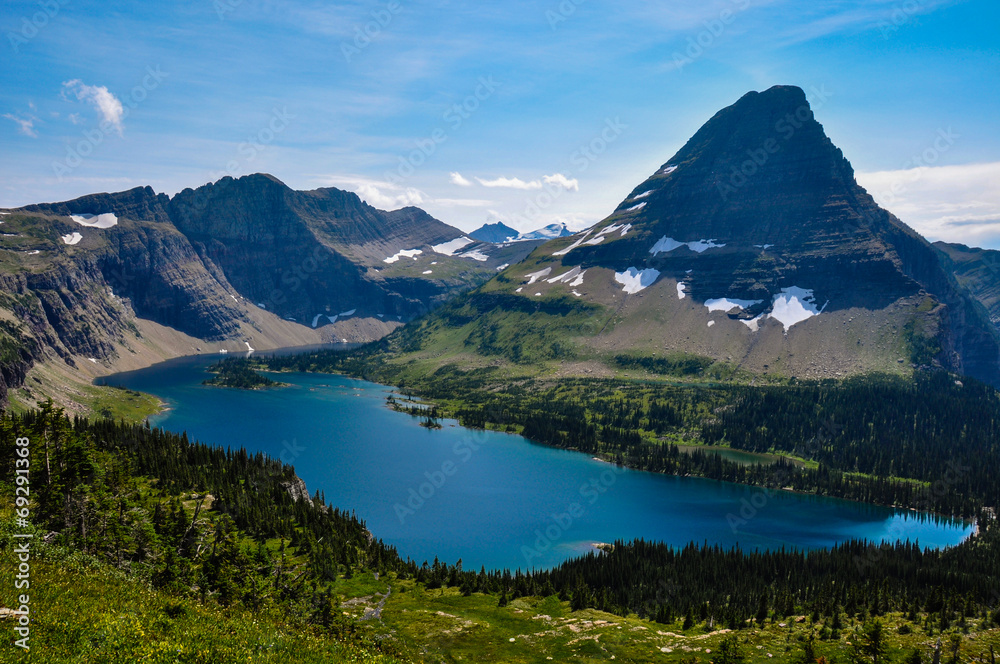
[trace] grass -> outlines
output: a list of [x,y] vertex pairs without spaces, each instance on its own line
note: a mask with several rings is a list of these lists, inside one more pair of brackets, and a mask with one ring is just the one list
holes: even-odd
[[[709,628],[701,621],[684,631],[681,620],[665,625],[631,616],[622,617],[589,609],[574,612],[556,596],[518,599],[500,608],[495,597],[476,593],[465,598],[456,588],[427,590],[411,581],[390,580],[373,583],[369,574],[351,580],[354,588],[365,594],[384,593],[387,584],[393,588],[383,613],[382,630],[396,634],[425,654],[420,661],[541,663],[574,661],[663,662],[690,660],[708,663],[722,640],[735,634],[747,662],[786,662],[798,657],[806,640],[813,635],[817,654],[831,661],[847,661],[861,621],[844,618],[844,627],[836,638],[824,623],[803,615],[769,618],[762,627],[755,623],[738,632]],[[939,633],[912,626],[903,614],[891,613],[881,617],[889,634],[889,661],[899,661],[917,648],[928,662]],[[997,628],[976,633],[973,628],[968,635],[952,628],[949,633],[960,635],[964,657],[988,653],[990,644],[1000,649],[1000,632]],[[904,624],[913,629],[909,634],[899,633]]]
[[[41,544],[39,531],[32,543],[30,602],[30,661],[40,663],[72,662],[76,663],[129,664],[140,662],[199,664],[225,664],[235,662],[313,663],[342,662],[389,663],[405,661],[384,656],[360,646],[344,644],[307,626],[296,623],[272,608],[253,612],[238,606],[223,608],[153,590],[143,579],[143,569],[128,574],[81,552]],[[0,586],[13,589],[15,562],[11,534],[12,508],[1,510],[4,527],[0,531]],[[0,645],[0,662],[29,661],[29,655],[14,647],[13,619],[0,621],[4,644]],[[12,489],[7,485],[3,494],[10,495]]]
[[[848,618],[836,639],[826,625],[803,615],[774,618],[735,632],[710,628],[702,621],[682,630],[681,621],[662,625],[632,616],[622,617],[588,609],[575,612],[556,596],[517,599],[500,608],[496,597],[477,593],[467,597],[454,588],[429,590],[412,581],[364,573],[336,583],[344,611],[359,617],[392,586],[381,619],[366,622],[374,633],[397,642],[412,654],[406,660],[396,659],[355,646],[346,645],[269,609],[251,612],[239,607],[222,608],[172,596],[150,589],[137,574],[128,575],[84,554],[55,547],[41,547],[32,563],[32,662],[100,662],[128,664],[135,662],[171,662],[224,664],[230,662],[507,662],[511,663],[580,662],[650,662],[711,661],[722,640],[734,634],[747,662],[788,662],[798,657],[806,640],[813,636],[817,654],[831,661],[847,661],[860,622]],[[905,615],[892,613],[880,617],[889,635],[889,662],[899,661],[917,649],[928,662],[940,632],[917,627],[907,634]],[[951,633],[959,636],[964,662],[1000,647],[1000,629],[977,631],[975,619],[968,634],[953,628],[941,640],[947,644]],[[8,532],[0,559],[0,585],[12,588],[14,563]],[[1,628],[8,645],[12,640],[12,621],[4,621]],[[4,656],[4,661],[18,661],[16,654]]]
[[164,404],[154,395],[118,387],[94,385],[81,378],[76,379],[63,371],[52,372],[46,367],[36,367],[23,386],[9,392],[11,412],[22,412],[36,408],[36,403],[50,395],[58,396],[59,403],[72,404],[71,410],[86,416],[120,419],[130,422],[140,422],[162,410]]
[[153,395],[119,387],[89,385],[85,391],[88,395],[84,399],[84,405],[88,406],[94,414],[111,419],[123,419],[130,422],[141,422],[151,415],[158,413],[162,409],[163,403]]

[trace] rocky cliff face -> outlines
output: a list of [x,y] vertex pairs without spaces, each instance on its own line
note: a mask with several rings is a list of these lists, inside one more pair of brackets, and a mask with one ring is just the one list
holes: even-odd
[[35,272],[27,270],[13,274],[0,274],[0,403],[6,404],[8,391],[23,384],[28,371],[49,353],[71,367],[76,367],[80,358],[114,358],[118,352],[112,339],[120,338],[130,326],[130,312],[121,302],[109,297],[109,290],[94,259],[86,259],[79,262],[59,262],[47,270]]
[[991,322],[1000,330],[1000,251],[971,248],[965,245],[936,242],[933,246],[943,254],[945,265],[954,276],[957,282],[974,297],[984,307]]
[[[1000,384],[1000,342],[982,307],[942,264],[938,250],[877,204],[855,181],[852,166],[825,134],[799,87],[779,86],[763,92],[751,92],[714,116],[671,158],[632,191],[611,216],[584,232],[546,243],[521,264],[510,267],[481,291],[502,292],[541,304],[558,298],[604,307],[600,323],[575,340],[583,353],[607,357],[623,353],[649,355],[678,352],[702,355],[754,373],[816,378],[841,376],[868,371],[899,371],[922,365],[935,365]],[[470,329],[470,339],[483,337],[484,330]]]
[[[385,262],[401,250],[416,251],[423,263],[429,263],[434,247],[462,237],[462,233],[414,207],[385,213],[368,205],[352,193],[330,188],[301,192],[292,190],[272,176],[259,174],[234,180],[230,177],[195,190],[185,190],[170,200],[169,217],[205,260],[217,266],[231,285],[244,297],[280,315],[300,321],[323,322],[347,315],[406,320],[426,312],[455,292],[488,279],[495,261],[436,255],[434,260],[451,268],[395,274],[400,266]],[[437,277],[429,275],[454,273],[459,263],[465,274]],[[403,265],[413,259],[403,256]]]
[[480,245],[416,207],[387,212],[370,207],[352,193],[330,188],[301,192],[292,190],[271,176],[259,174],[236,179],[230,178],[170,197],[144,187],[116,193],[96,194],[65,202],[33,205],[4,214],[0,249],[0,276],[6,297],[0,304],[0,317],[21,326],[0,332],[4,347],[24,350],[6,352],[0,360],[4,386],[19,385],[32,363],[48,356],[75,367],[81,358],[112,365],[135,344],[138,320],[147,320],[205,342],[228,343],[235,348],[313,343],[321,339],[363,341],[381,337],[403,321],[426,312],[453,294],[488,280],[500,263],[524,257],[532,247],[478,252]]

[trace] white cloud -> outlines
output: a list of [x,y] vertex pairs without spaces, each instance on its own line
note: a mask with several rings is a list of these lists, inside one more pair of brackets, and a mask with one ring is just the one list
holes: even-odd
[[[414,188],[407,188],[403,190],[395,189],[391,184],[380,187],[371,183],[364,183],[356,186],[355,191],[361,198],[374,207],[381,209],[390,210],[413,205],[421,205],[424,201],[422,193]],[[389,193],[383,192],[384,188],[389,188]]]
[[543,181],[547,184],[556,184],[567,190],[579,191],[579,183],[577,179],[573,178],[568,178],[561,173],[554,173],[556,174],[543,176]]
[[855,175],[860,184],[865,187],[877,202],[930,240],[941,240],[991,248],[1000,248],[1000,174],[1000,162],[873,172],[860,172]]
[[27,118],[22,118],[8,113],[3,116],[4,118],[9,119],[16,123],[18,126],[18,132],[22,134],[33,138],[37,138],[38,134],[34,127],[35,118],[32,115]]
[[508,188],[524,190],[532,190],[542,188],[542,183],[537,180],[526,182],[518,178],[507,178],[502,176],[492,180],[486,180],[476,177],[475,179],[483,186],[491,188]]
[[123,127],[124,109],[120,101],[104,86],[88,86],[78,79],[74,79],[63,83],[64,92],[73,93],[78,100],[89,102],[97,109],[104,121],[112,125],[119,135],[122,135]]
[[407,206],[424,206],[433,204],[444,208],[483,207],[493,204],[492,200],[468,198],[434,198],[416,187],[405,187],[387,181],[371,179],[355,175],[328,175],[317,178],[318,182],[325,186],[332,186],[342,189],[353,191],[369,204],[379,209],[392,210]]
[[[522,190],[533,190],[542,189],[543,183],[556,185],[566,190],[579,191],[579,183],[577,179],[567,177],[561,173],[555,173],[551,175],[545,175],[539,180],[524,181],[518,178],[507,178],[502,176],[492,180],[486,180],[476,177],[475,179],[483,186],[491,188],[506,188]],[[456,174],[452,174],[454,179]]]
[[450,172],[450,182],[453,184],[465,187],[472,186],[472,182],[463,177],[460,173],[456,172]]

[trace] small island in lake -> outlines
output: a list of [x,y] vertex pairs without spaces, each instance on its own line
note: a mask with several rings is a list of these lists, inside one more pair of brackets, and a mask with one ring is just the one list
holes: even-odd
[[251,364],[239,358],[226,358],[208,367],[208,371],[216,375],[211,378],[203,381],[203,385],[252,390],[286,386],[287,384],[273,380],[254,370]]

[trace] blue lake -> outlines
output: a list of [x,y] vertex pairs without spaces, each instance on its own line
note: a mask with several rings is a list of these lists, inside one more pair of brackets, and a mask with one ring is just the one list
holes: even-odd
[[322,490],[327,503],[356,512],[374,534],[415,560],[463,561],[465,568],[545,568],[591,550],[591,543],[642,538],[682,546],[692,541],[745,548],[824,548],[850,539],[919,541],[922,546],[939,547],[960,543],[973,529],[966,523],[845,501],[761,489],[697,478],[679,478],[617,468],[583,454],[539,446],[519,436],[463,428],[448,420],[440,431],[421,427],[415,418],[390,410],[385,403],[389,387],[332,375],[282,374],[273,377],[292,386],[258,392],[202,386],[207,367],[220,356],[184,357],[138,371],[115,375],[101,381],[151,393],[165,401],[170,409],[151,419],[152,424],[210,444],[259,451],[293,464],[312,492]]

